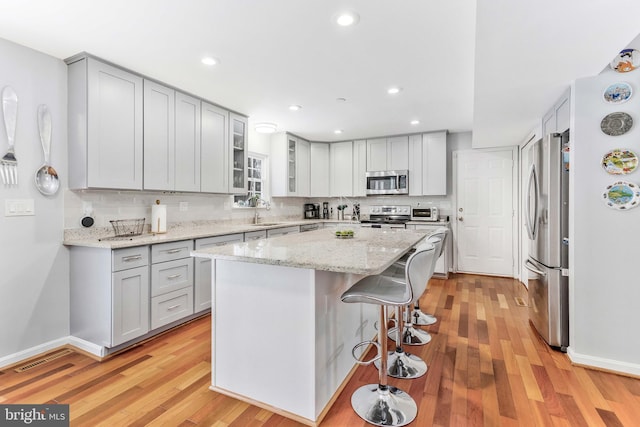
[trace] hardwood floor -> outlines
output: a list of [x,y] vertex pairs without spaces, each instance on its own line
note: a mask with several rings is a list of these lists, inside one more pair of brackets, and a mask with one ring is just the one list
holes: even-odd
[[[390,379],[390,383],[407,391],[419,403],[418,417],[410,426],[637,426],[640,419],[640,380],[598,371],[572,366],[565,354],[549,349],[528,324],[527,308],[516,305],[516,297],[526,298],[526,288],[512,279],[467,275],[455,275],[449,280],[433,280],[421,301],[422,310],[435,314],[440,321],[426,328],[434,337],[427,346],[409,347],[408,351],[421,356],[430,365],[427,375],[415,380]],[[262,409],[210,391],[210,320],[207,316],[101,363],[75,352],[20,373],[10,369],[0,370],[0,403],[69,403],[72,426],[257,426],[272,427],[300,426],[296,422]],[[378,382],[374,366],[359,367],[322,423],[322,427],[368,426],[350,408],[350,395],[362,384]]]

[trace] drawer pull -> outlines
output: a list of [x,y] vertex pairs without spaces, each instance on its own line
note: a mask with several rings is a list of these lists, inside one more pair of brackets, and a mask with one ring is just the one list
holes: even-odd
[[176,304],[178,305],[174,305],[167,308],[167,310],[175,310],[175,309],[180,307],[180,304]]
[[171,249],[169,250],[164,250],[163,252],[167,253],[168,254],[173,254],[178,253],[182,251],[182,249]]
[[174,275],[167,276],[168,281],[169,280],[173,280],[181,277],[183,275],[181,274],[172,274]]
[[140,260],[142,259],[142,255],[134,255],[130,256],[127,256],[122,258],[122,261],[125,262],[129,262],[133,261]]

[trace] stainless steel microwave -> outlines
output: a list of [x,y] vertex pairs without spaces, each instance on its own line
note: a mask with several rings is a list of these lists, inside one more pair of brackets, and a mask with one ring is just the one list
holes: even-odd
[[392,170],[390,171],[376,171],[366,172],[366,195],[405,195],[409,193],[408,174],[408,170]]

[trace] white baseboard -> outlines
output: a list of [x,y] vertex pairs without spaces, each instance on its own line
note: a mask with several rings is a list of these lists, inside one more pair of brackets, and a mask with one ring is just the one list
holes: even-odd
[[69,337],[64,337],[44,343],[0,358],[0,368],[16,364],[20,362],[61,347],[66,346],[69,342]]
[[636,376],[640,376],[640,364],[629,363],[611,359],[607,359],[598,357],[581,354],[576,352],[570,347],[567,350],[567,354],[573,363],[587,367],[591,367],[624,374]]
[[73,336],[68,336],[68,344],[69,344],[79,349],[96,356],[101,358],[106,355],[106,351],[105,347],[101,346],[95,344]]
[[105,357],[105,348],[78,338],[71,336],[65,337],[50,341],[0,358],[0,368],[13,365],[67,345],[71,345],[79,349],[99,357]]

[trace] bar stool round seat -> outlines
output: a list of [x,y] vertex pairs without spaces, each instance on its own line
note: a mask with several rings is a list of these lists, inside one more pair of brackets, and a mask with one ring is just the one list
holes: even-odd
[[411,255],[407,261],[406,268],[406,280],[397,280],[388,276],[378,275],[368,276],[357,282],[341,295],[341,300],[346,303],[357,303],[374,304],[380,306],[380,318],[378,330],[378,343],[366,342],[358,344],[354,349],[368,343],[374,344],[378,349],[378,355],[374,360],[358,363],[363,364],[371,364],[375,359],[379,361],[379,375],[378,384],[370,384],[360,387],[352,394],[351,403],[354,410],[359,416],[370,424],[382,426],[403,426],[413,421],[417,414],[417,406],[413,398],[401,389],[388,385],[387,380],[388,373],[387,328],[387,306],[398,307],[403,307],[413,300],[412,281],[419,281],[428,274],[435,250],[434,245],[429,245]]

